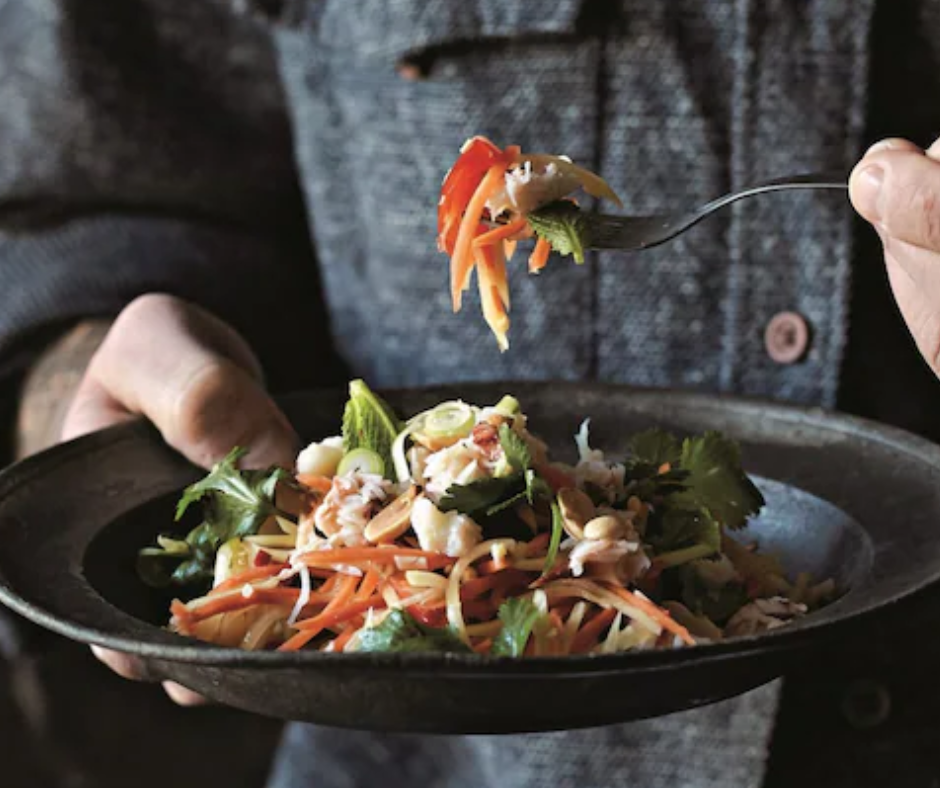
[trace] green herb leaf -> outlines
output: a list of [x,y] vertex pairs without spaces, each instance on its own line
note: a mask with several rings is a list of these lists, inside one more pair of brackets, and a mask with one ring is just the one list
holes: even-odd
[[379,625],[361,630],[358,634],[356,650],[362,652],[435,652],[472,653],[470,648],[459,639],[450,629],[429,627],[420,623],[405,611],[398,609],[391,611]]
[[367,449],[382,458],[386,471],[394,467],[391,449],[393,442],[404,426],[390,406],[379,397],[361,380],[353,380],[349,386],[349,396],[344,412],[342,430],[345,453],[359,449]]
[[529,225],[538,237],[547,241],[556,252],[563,255],[572,255],[577,263],[584,263],[584,249],[590,246],[589,228],[585,214],[575,205],[568,201],[557,201],[548,204],[528,214],[526,218]]
[[557,502],[553,502],[551,507],[552,513],[552,531],[543,570],[543,574],[547,573],[551,570],[555,563],[561,541],[564,528],[563,519],[560,508]]
[[524,655],[525,649],[533,629],[541,618],[543,614],[529,597],[515,597],[504,602],[499,608],[498,617],[502,623],[502,627],[499,633],[494,639],[490,654],[496,656],[520,657]]
[[634,461],[658,468],[667,463],[673,465],[680,461],[682,445],[674,435],[663,430],[654,428],[634,435],[630,440],[629,449]]
[[724,625],[733,614],[749,601],[744,585],[737,582],[729,582],[717,588],[710,587],[697,570],[698,561],[678,567],[682,603],[695,615],[704,615],[720,626]]
[[256,534],[267,519],[278,512],[273,501],[278,482],[291,478],[285,469],[274,467],[264,470],[240,470],[235,466],[246,450],[236,447],[222,460],[214,466],[208,475],[185,490],[177,506],[176,521],[180,520],[192,504],[202,501],[204,509],[204,522],[189,532],[184,540],[162,537],[158,540],[159,548],[146,548],[138,553],[137,570],[143,582],[156,586],[193,584],[211,582],[214,570],[215,556],[220,546],[230,539]]
[[706,509],[693,510],[667,509],[662,515],[655,533],[648,533],[648,541],[655,548],[657,563],[663,566],[675,566],[712,555],[721,550],[721,530],[719,525]]
[[526,442],[505,423],[500,425],[499,438],[506,460],[514,472],[523,472],[531,469],[531,455]]
[[526,477],[524,473],[518,472],[502,477],[483,478],[464,485],[455,484],[450,486],[438,504],[440,511],[456,511],[472,517],[483,514],[491,514],[502,510],[524,498],[527,493]]
[[689,473],[685,490],[670,496],[668,504],[695,511],[705,508],[713,518],[726,527],[736,529],[744,526],[749,516],[758,513],[765,503],[761,493],[741,468],[740,449],[736,443],[717,432],[708,432],[698,437],[686,439],[683,443],[680,466]]
[[478,479],[465,485],[454,484],[449,487],[438,503],[438,508],[442,511],[456,511],[474,518],[483,516],[490,517],[525,501],[532,505],[540,498],[549,496],[552,488],[532,470],[521,472],[513,472],[507,476]]

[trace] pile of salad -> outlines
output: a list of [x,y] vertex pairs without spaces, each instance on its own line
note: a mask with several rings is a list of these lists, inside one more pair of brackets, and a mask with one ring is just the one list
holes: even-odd
[[351,382],[340,434],[311,444],[298,455],[295,469],[241,470],[238,448],[182,494],[176,519],[198,503],[204,520],[186,535],[163,536],[139,554],[138,571],[150,585],[180,589],[170,608],[172,631],[223,646],[289,651],[376,652],[437,651],[517,657],[607,653],[686,646],[776,628],[824,603],[834,592],[832,581],[814,583],[806,573],[789,580],[776,560],[742,537],[749,519],[765,505],[761,493],[742,470],[738,446],[715,431],[681,439],[657,429],[634,435],[624,456],[609,457],[591,445],[587,420],[574,437],[580,459],[573,465],[552,461],[547,446],[532,433],[521,405],[510,395],[488,406],[446,401],[405,421],[361,381]]

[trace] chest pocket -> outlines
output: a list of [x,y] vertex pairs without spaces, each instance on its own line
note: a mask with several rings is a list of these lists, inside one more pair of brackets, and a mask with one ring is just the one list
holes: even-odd
[[[441,182],[466,138],[483,133],[501,145],[518,144],[529,151],[562,152],[589,166],[595,165],[599,42],[578,27],[582,0],[466,0],[460,3],[437,0],[336,0],[311,4],[307,22],[283,37],[282,56],[288,90],[294,92],[296,142],[338,343],[360,371],[387,385],[440,380],[585,376],[590,362],[590,278],[573,266],[552,266],[535,282],[525,272],[526,247],[521,247],[511,272],[513,326],[510,353],[500,354],[480,315],[476,292],[467,293],[462,314],[453,316],[449,302],[446,257],[435,249],[436,209]],[[428,349],[415,359],[416,344]]]

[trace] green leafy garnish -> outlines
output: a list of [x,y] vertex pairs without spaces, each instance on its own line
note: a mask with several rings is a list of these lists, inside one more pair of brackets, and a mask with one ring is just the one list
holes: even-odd
[[465,644],[449,629],[432,627],[421,624],[405,611],[397,609],[391,611],[378,626],[363,629],[357,634],[358,643],[355,650],[362,652],[418,652],[422,651],[462,653],[472,653],[470,648]]
[[686,489],[670,497],[670,504],[686,509],[699,510],[703,508],[722,525],[731,529],[744,528],[749,516],[758,513],[765,503],[763,496],[742,469],[739,445],[717,432],[708,432],[698,437],[686,439],[683,444],[679,466],[689,473]]
[[454,511],[473,517],[496,513],[522,500],[526,495],[525,475],[521,473],[514,473],[508,476],[485,478],[463,485],[455,484],[450,486],[438,504],[438,508],[443,512]]
[[717,553],[721,548],[721,530],[719,525],[706,509],[692,510],[668,509],[661,515],[659,532],[650,535],[649,542],[657,551],[656,559],[658,564],[665,567],[681,564]]
[[490,654],[496,656],[520,657],[524,655],[525,649],[534,628],[543,615],[530,597],[515,597],[504,602],[499,608],[498,617],[502,623],[502,627],[499,633],[494,639]]
[[192,504],[202,501],[204,510],[204,522],[195,528],[183,540],[164,537],[158,539],[159,548],[144,548],[138,555],[137,570],[144,582],[157,587],[212,582],[216,554],[220,546],[231,539],[256,534],[268,518],[279,513],[273,500],[278,482],[291,478],[287,471],[278,467],[261,470],[238,470],[237,463],[247,450],[236,447],[222,460],[214,466],[208,475],[185,490],[176,508],[176,521],[180,520]]
[[500,425],[499,434],[500,443],[503,450],[505,459],[513,471],[523,472],[531,468],[531,454],[525,441],[505,423]]
[[694,615],[704,615],[717,624],[721,626],[743,606],[750,601],[743,584],[735,581],[728,582],[716,588],[709,585],[698,571],[697,561],[680,566],[677,571],[681,589],[681,601]]
[[548,204],[528,214],[526,218],[529,225],[538,237],[548,242],[555,251],[562,255],[572,255],[577,263],[584,263],[584,249],[590,246],[590,238],[586,215],[575,205],[568,201],[557,201]]
[[365,449],[373,452],[383,460],[385,470],[394,467],[391,451],[392,444],[404,426],[390,406],[379,397],[361,380],[353,380],[349,386],[349,397],[344,412],[342,428],[344,451],[348,453],[358,449]]
[[682,445],[673,435],[663,430],[654,428],[635,434],[629,442],[629,448],[633,463],[641,463],[658,468],[664,464],[675,464],[680,460],[682,452]]
[[749,516],[758,512],[764,503],[763,496],[742,469],[739,448],[735,442],[716,432],[709,432],[680,441],[667,431],[653,429],[635,435],[630,443],[630,454],[625,464],[626,495],[635,495],[654,507],[645,531],[646,542],[654,548],[658,562],[665,566],[675,566],[720,552],[722,527],[736,529],[744,526]]

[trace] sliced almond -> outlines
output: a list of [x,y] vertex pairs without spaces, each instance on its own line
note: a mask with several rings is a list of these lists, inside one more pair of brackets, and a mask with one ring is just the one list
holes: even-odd
[[589,497],[583,492],[575,488],[563,488],[557,492],[557,499],[561,512],[566,532],[571,536],[577,539],[584,539],[584,525],[596,516],[596,507]]
[[366,526],[364,530],[364,536],[371,543],[379,543],[392,541],[405,533],[411,527],[411,514],[418,491],[416,486],[412,485],[408,490],[397,498],[374,517]]

